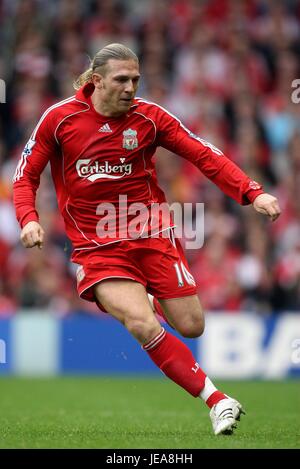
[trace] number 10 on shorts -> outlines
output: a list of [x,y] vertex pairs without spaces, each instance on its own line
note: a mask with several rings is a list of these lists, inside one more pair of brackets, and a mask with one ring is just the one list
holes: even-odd
[[178,281],[178,286],[183,288],[184,284],[184,280],[190,285],[196,285],[195,281],[192,275],[187,269],[181,260],[180,264],[178,263],[174,263],[174,266]]

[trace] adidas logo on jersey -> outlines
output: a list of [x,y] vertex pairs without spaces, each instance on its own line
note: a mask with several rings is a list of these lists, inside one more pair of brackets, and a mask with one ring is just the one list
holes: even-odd
[[111,133],[112,131],[108,123],[105,124],[101,127],[100,128],[98,131],[98,132],[107,133]]

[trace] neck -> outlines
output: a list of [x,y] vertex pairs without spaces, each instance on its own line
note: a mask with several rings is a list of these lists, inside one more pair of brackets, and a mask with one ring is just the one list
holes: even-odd
[[124,113],[117,112],[113,112],[111,109],[109,104],[102,100],[98,93],[97,94],[96,89],[91,96],[91,100],[95,110],[100,114],[107,117],[117,117],[123,114]]

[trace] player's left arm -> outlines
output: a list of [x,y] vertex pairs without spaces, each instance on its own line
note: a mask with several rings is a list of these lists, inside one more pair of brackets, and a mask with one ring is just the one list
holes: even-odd
[[258,212],[268,216],[273,221],[274,221],[280,216],[281,212],[281,210],[277,198],[268,193],[265,193],[258,195],[255,199],[252,204],[255,210]]
[[176,117],[160,110],[158,121],[158,135],[157,142],[162,146],[190,161],[207,177],[219,187],[224,193],[232,198],[242,205],[252,204],[255,210],[270,217],[272,221],[276,220],[280,214],[280,208],[277,199],[273,196],[264,192],[262,185],[253,180],[248,176],[218,148],[189,131]]

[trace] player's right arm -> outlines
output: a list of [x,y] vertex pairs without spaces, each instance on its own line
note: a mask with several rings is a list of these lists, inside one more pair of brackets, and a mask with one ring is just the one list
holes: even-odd
[[13,180],[13,198],[17,219],[22,229],[20,238],[24,247],[29,248],[35,246],[42,247],[44,238],[44,231],[39,223],[39,217],[36,208],[36,193],[40,183],[40,176],[55,149],[56,144],[50,118],[48,117],[47,110],[40,120],[25,147],[18,163]]
[[44,240],[44,234],[45,234],[43,229],[39,223],[35,221],[29,221],[24,227],[21,232],[20,238],[22,243],[25,248],[31,248],[35,246],[37,246],[41,249],[42,249]]

